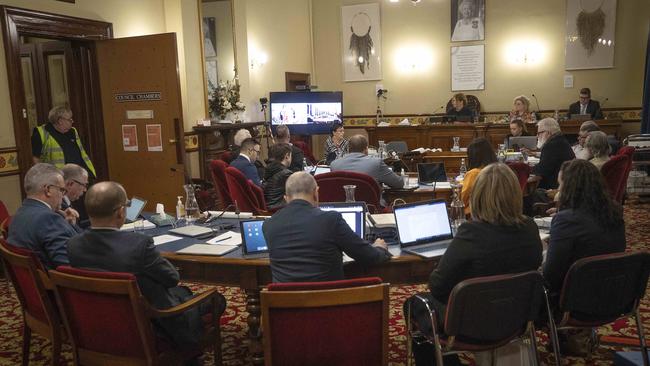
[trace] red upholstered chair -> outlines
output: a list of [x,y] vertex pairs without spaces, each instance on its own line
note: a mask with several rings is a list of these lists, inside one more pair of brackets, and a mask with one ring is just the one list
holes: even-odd
[[[437,324],[435,310],[426,297],[415,295],[416,301],[421,301],[428,310],[433,332],[432,336],[424,335],[424,341],[435,345],[437,365],[443,365],[443,354],[468,351],[469,352],[493,351],[517,338],[529,337],[531,353],[536,355],[536,347],[535,332],[533,323],[543,308],[544,301],[543,278],[537,270],[523,273],[481,277],[465,280],[456,285],[451,292],[446,309],[443,327]],[[410,346],[413,329],[409,307],[406,314],[408,343]]]
[[232,199],[236,204],[239,210],[243,212],[251,212],[255,215],[258,215],[268,213],[263,190],[248,179],[237,169],[233,167],[228,167],[225,171],[227,185]]
[[313,164],[317,162],[318,160],[314,157],[312,152],[309,146],[306,142],[302,141],[295,141],[291,143],[302,150],[304,155],[307,159],[309,163]]
[[369,175],[350,171],[335,171],[314,176],[319,187],[319,201],[324,202],[345,202],[346,199],[343,185],[356,185],[355,194],[355,200],[365,202],[369,207],[369,211],[376,213],[381,212],[381,189],[377,181]]
[[34,332],[50,340],[52,344],[52,354],[51,365],[58,365],[59,361],[62,341],[66,338],[59,314],[53,299],[48,292],[52,287],[46,271],[39,259],[32,251],[10,245],[0,237],[0,252],[3,263],[9,278],[13,285],[20,303],[23,316],[23,328],[22,365],[28,365],[29,361],[31,334]]
[[610,158],[601,168],[601,172],[605,179],[609,191],[612,198],[618,202],[622,203],[628,177],[630,161],[627,155],[617,155]]
[[629,157],[632,161],[635,151],[635,147],[631,146],[624,146],[619,149],[616,155],[625,155]]
[[350,280],[314,283],[299,283],[271,284],[261,292],[262,321],[265,365],[337,365],[341,366],[364,365],[388,365],[388,333],[389,285],[378,278],[363,278]]
[[223,151],[220,155],[219,159],[223,161],[227,164],[229,164],[233,159],[233,155],[231,151]]
[[233,203],[232,199],[228,190],[226,179],[225,171],[229,164],[224,161],[217,159],[210,161],[210,170],[213,182],[218,195],[221,207],[219,207],[223,210]]
[[639,311],[640,301],[644,298],[647,284],[650,273],[650,254],[646,251],[641,251],[594,256],[580,259],[571,266],[564,280],[555,317],[551,317],[549,322],[552,342],[556,358],[556,366],[561,364],[557,334],[558,329],[580,328],[592,330],[592,347],[597,345],[595,329],[600,326],[613,322],[621,318],[634,316],[636,321],[637,333],[642,350],[644,366],[650,365],[647,354],[648,350],[646,345],[643,326]]
[[632,169],[635,151],[636,151],[635,147],[631,146],[624,146],[618,150],[617,155],[625,155],[629,158],[627,171],[625,175],[626,178],[625,178],[623,190],[623,194],[621,202],[624,203],[625,197],[625,190],[627,186],[627,180]]
[[2,201],[0,199],[0,238],[4,238],[8,237],[8,230],[11,219],[11,216],[10,216],[6,207]]
[[520,184],[523,193],[525,194],[529,176],[531,172],[531,168],[528,164],[521,162],[508,162],[507,164],[514,172]]
[[180,314],[203,303],[211,302],[212,313],[204,317],[204,331],[199,346],[202,348],[213,347],[215,365],[221,365],[221,352],[219,318],[221,314],[217,314],[217,304],[216,289],[207,291],[182,304],[166,310],[159,310],[152,307],[145,300],[138,287],[135,275],[129,273],[99,272],[60,266],[50,274],[63,320],[72,341],[75,365],[142,365],[179,364],[200,354],[201,350],[179,350],[167,341],[156,337],[151,320]]

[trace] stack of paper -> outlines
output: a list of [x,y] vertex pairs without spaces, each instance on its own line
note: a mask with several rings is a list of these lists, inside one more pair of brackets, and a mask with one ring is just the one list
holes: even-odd
[[374,226],[378,228],[395,227],[396,225],[395,221],[395,217],[393,213],[388,214],[388,213],[384,214],[372,214],[370,215],[370,219]]
[[142,230],[151,229],[156,227],[157,226],[148,220],[138,220],[132,223],[125,224],[119,229],[122,231],[129,231]]

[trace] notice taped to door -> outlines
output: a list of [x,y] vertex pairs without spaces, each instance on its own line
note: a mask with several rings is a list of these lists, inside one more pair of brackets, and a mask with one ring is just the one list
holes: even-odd
[[126,125],[122,125],[122,137],[123,147],[124,151],[138,151],[137,129],[137,125],[128,125],[124,124]]
[[162,140],[162,129],[161,124],[146,124],[146,128],[148,151],[156,151],[161,152],[163,151]]

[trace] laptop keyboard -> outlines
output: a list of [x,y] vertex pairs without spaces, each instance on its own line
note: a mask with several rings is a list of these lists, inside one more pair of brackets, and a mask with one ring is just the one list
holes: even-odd
[[409,249],[410,251],[418,253],[423,253],[447,248],[449,244],[449,242],[444,242],[446,243],[439,243],[428,245],[422,247]]

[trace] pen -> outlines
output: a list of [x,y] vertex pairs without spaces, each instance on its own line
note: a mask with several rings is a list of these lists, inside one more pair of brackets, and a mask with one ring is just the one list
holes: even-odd
[[215,241],[215,243],[216,243],[220,242],[225,241],[232,238],[232,236],[228,236],[228,237],[223,238]]

